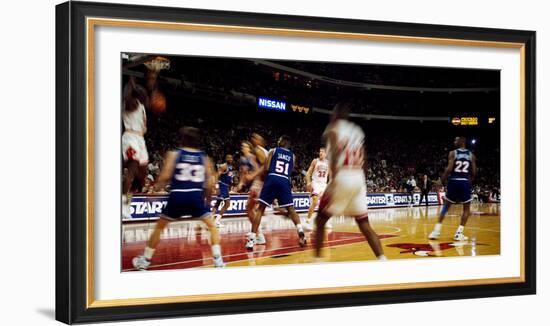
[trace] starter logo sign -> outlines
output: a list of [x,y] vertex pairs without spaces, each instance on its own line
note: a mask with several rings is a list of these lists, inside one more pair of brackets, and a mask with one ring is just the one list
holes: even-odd
[[[149,220],[158,219],[168,200],[168,196],[164,195],[138,195],[133,197],[130,206],[130,213],[132,217],[126,220]],[[409,205],[409,198],[407,194],[401,193],[367,193],[367,199],[368,207],[374,208],[395,207],[403,207]],[[231,194],[228,208],[225,215],[230,216],[242,216],[246,214],[246,206],[249,195],[243,194]],[[307,212],[311,203],[309,193],[293,193],[293,200],[294,206],[297,212]],[[428,197],[428,205],[437,205],[439,201],[437,193],[430,193]],[[419,205],[420,193],[414,193],[414,204]],[[211,206],[215,206],[216,200],[212,200]],[[270,213],[271,209],[267,211]]]

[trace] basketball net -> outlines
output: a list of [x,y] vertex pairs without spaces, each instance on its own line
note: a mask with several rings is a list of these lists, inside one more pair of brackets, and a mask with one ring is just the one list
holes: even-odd
[[170,60],[160,56],[154,58],[144,63],[144,64],[148,70],[146,75],[147,85],[148,91],[152,91],[156,88],[158,75],[161,70],[170,69]]
[[159,56],[156,57],[144,63],[148,70],[158,73],[161,70],[169,69],[170,67],[170,60],[166,58]]

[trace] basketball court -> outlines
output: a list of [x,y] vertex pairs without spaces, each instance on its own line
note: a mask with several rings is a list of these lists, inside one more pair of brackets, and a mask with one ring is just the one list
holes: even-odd
[[[440,239],[436,241],[428,240],[428,236],[437,220],[440,211],[443,206],[387,208],[369,210],[369,221],[380,237],[387,259],[433,259],[437,257],[456,257],[463,256],[500,255],[500,204],[479,204],[473,203],[471,207],[472,214],[465,229],[465,234],[469,237],[468,241],[456,242],[452,239],[459,222],[463,206],[457,205],[451,207],[444,222]],[[246,235],[250,230],[250,223],[246,217],[227,217],[222,220],[223,225],[220,229],[223,258],[228,267],[309,263],[314,261],[314,231],[307,233],[308,245],[302,249],[298,244],[298,238],[293,223],[287,218],[281,215],[265,215],[262,221],[262,229],[267,241],[267,245],[256,245],[253,252],[245,250]],[[169,224],[163,234],[149,270],[186,269],[212,266],[211,251],[208,232],[199,220],[183,220]],[[332,228],[327,230],[323,255],[323,262],[337,262],[375,260],[375,257],[355,223],[354,219],[346,217],[332,217]],[[135,256],[142,254],[148,236],[155,226],[155,222],[138,222],[122,224],[122,271],[133,271],[131,259]],[[304,222],[306,214],[299,214]]]

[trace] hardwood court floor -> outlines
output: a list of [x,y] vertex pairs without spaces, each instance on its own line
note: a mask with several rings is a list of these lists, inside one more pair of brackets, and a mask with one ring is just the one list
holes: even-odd
[[[427,238],[433,227],[442,206],[374,209],[369,210],[369,220],[380,237],[387,259],[435,259],[439,257],[493,255],[500,255],[500,204],[472,204],[472,213],[464,233],[469,237],[468,241],[456,242],[451,239],[459,222],[462,208],[459,204],[451,207],[444,222],[441,236],[438,241],[431,241]],[[305,248],[299,247],[295,228],[290,220],[282,216],[268,215],[262,219],[262,228],[267,240],[267,245],[257,245],[252,253],[244,249],[246,233],[251,229],[248,220],[243,217],[222,219],[224,226],[220,229],[223,257],[228,266],[244,266],[307,263],[313,261],[313,250],[314,232],[307,232],[308,244]],[[178,269],[212,266],[208,234],[200,221],[180,221],[171,223],[162,235],[162,239],[152,260],[151,270]],[[376,259],[352,218],[342,217],[335,217],[330,220],[334,227],[327,232],[323,254],[323,260],[329,262],[360,261]],[[142,253],[148,235],[154,227],[154,222],[122,225],[122,271],[132,271],[131,258]]]

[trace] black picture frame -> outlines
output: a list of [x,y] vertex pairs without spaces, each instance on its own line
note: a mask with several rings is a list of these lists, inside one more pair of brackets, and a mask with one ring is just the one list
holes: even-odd
[[[56,319],[66,324],[134,319],[258,312],[410,302],[534,294],[536,290],[536,200],[535,85],[535,31],[528,31],[357,20],[235,12],[71,1],[56,6]],[[86,130],[86,17],[108,17],[117,19],[192,23],[354,33],[499,42],[511,42],[524,44],[525,126],[524,147],[525,151],[524,256],[524,281],[512,283],[345,293],[211,301],[103,307],[89,307],[87,288],[87,227],[85,218],[88,204],[86,194],[87,171]]]

